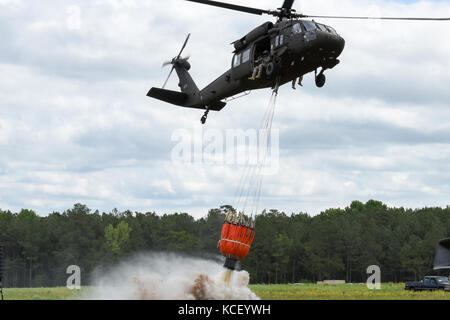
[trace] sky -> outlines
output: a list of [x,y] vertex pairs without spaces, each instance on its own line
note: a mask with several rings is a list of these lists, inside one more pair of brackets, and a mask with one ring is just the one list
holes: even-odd
[[[0,0],[0,201],[0,209],[7,210],[32,209],[42,215],[71,208],[75,203],[83,203],[93,210],[108,212],[113,209],[163,213],[186,212],[197,218],[205,216],[209,209],[235,203],[235,190],[245,167],[223,164],[174,162],[172,152],[177,143],[172,136],[181,129],[190,134],[200,130],[201,110],[179,108],[145,96],[150,87],[161,87],[170,69],[161,69],[161,64],[177,55],[187,34],[192,34],[184,53],[190,55],[191,75],[199,87],[203,88],[230,67],[233,49],[230,44],[257,26],[272,19],[178,0],[66,0],[54,1]],[[264,177],[260,208],[315,215],[328,208],[346,207],[354,200],[378,199],[391,206],[417,207],[450,205],[450,40],[450,22],[418,22],[327,20],[323,19],[323,23],[333,26],[347,41],[338,67],[326,72],[327,82],[324,88],[316,88],[312,73],[304,77],[304,87],[293,91],[288,84],[280,89],[273,126],[279,133],[279,171]],[[294,5],[298,12],[314,15],[415,16],[450,17],[450,1],[315,0],[297,1]],[[270,89],[253,91],[249,96],[231,102],[219,113],[211,112],[203,130],[258,129],[271,94]],[[279,7],[283,1],[247,0],[234,3],[266,9]],[[177,90],[177,76],[169,81],[167,89]]]

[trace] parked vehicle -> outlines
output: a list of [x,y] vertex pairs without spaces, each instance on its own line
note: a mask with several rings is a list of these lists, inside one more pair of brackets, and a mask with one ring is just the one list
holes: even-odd
[[444,276],[426,276],[424,279],[419,282],[406,282],[405,285],[405,290],[411,290],[415,291],[422,290],[443,290],[450,291],[450,287],[449,278]]

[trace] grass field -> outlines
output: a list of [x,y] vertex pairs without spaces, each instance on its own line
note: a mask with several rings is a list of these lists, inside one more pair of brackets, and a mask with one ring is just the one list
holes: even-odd
[[[450,292],[437,291],[413,292],[404,290],[404,284],[383,283],[381,290],[368,290],[364,284],[323,285],[309,284],[275,285],[251,285],[250,288],[254,292],[263,300],[450,300]],[[33,288],[31,289],[4,289],[5,300],[73,300],[82,299],[90,288],[85,288],[72,291],[65,288]]]
[[60,287],[56,288],[20,288],[8,289],[10,288],[3,289],[4,297],[5,300],[76,300],[81,299],[86,291],[86,289],[78,290],[70,290],[65,287]]
[[249,287],[263,300],[450,300],[450,292],[436,291],[413,292],[404,290],[404,283],[383,283],[380,290],[368,290],[365,284],[320,285],[312,284],[276,285],[253,285]]

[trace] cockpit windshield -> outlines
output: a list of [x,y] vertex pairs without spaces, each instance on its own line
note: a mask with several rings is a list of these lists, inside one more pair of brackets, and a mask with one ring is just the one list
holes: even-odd
[[338,35],[335,29],[329,26],[327,26],[327,28],[329,31],[331,33],[335,35]]
[[[330,33],[334,35],[338,35],[338,34],[335,29],[326,25],[314,22],[315,21],[302,20],[301,22],[306,30],[306,31],[310,32],[308,31],[321,30],[319,31]],[[295,23],[292,27],[292,34],[298,34],[304,32],[300,23]]]
[[319,24],[317,23],[318,28],[322,31],[327,32],[329,32],[326,27],[325,25]]
[[312,31],[317,29],[316,24],[311,21],[303,21],[303,25],[304,25],[306,30],[308,31]]
[[297,23],[293,25],[292,28],[292,33],[295,34],[301,33],[302,31],[301,25],[298,23]]

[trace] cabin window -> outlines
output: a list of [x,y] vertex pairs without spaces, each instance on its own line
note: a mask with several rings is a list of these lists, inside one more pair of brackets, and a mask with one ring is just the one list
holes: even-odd
[[302,29],[300,24],[298,23],[297,23],[293,25],[292,28],[292,34],[297,34],[302,32]]
[[274,46],[277,47],[279,46],[279,36],[276,36],[274,42]]
[[242,55],[242,63],[245,63],[249,61],[250,59],[250,49],[248,49],[244,51]]
[[317,29],[316,24],[311,21],[303,21],[304,26],[307,31],[312,31]]
[[284,41],[284,35],[280,35],[280,37],[279,44],[282,45],[283,45]]
[[233,67],[238,67],[240,65],[241,61],[241,53],[238,53],[240,54],[236,54],[234,57],[233,62]]

